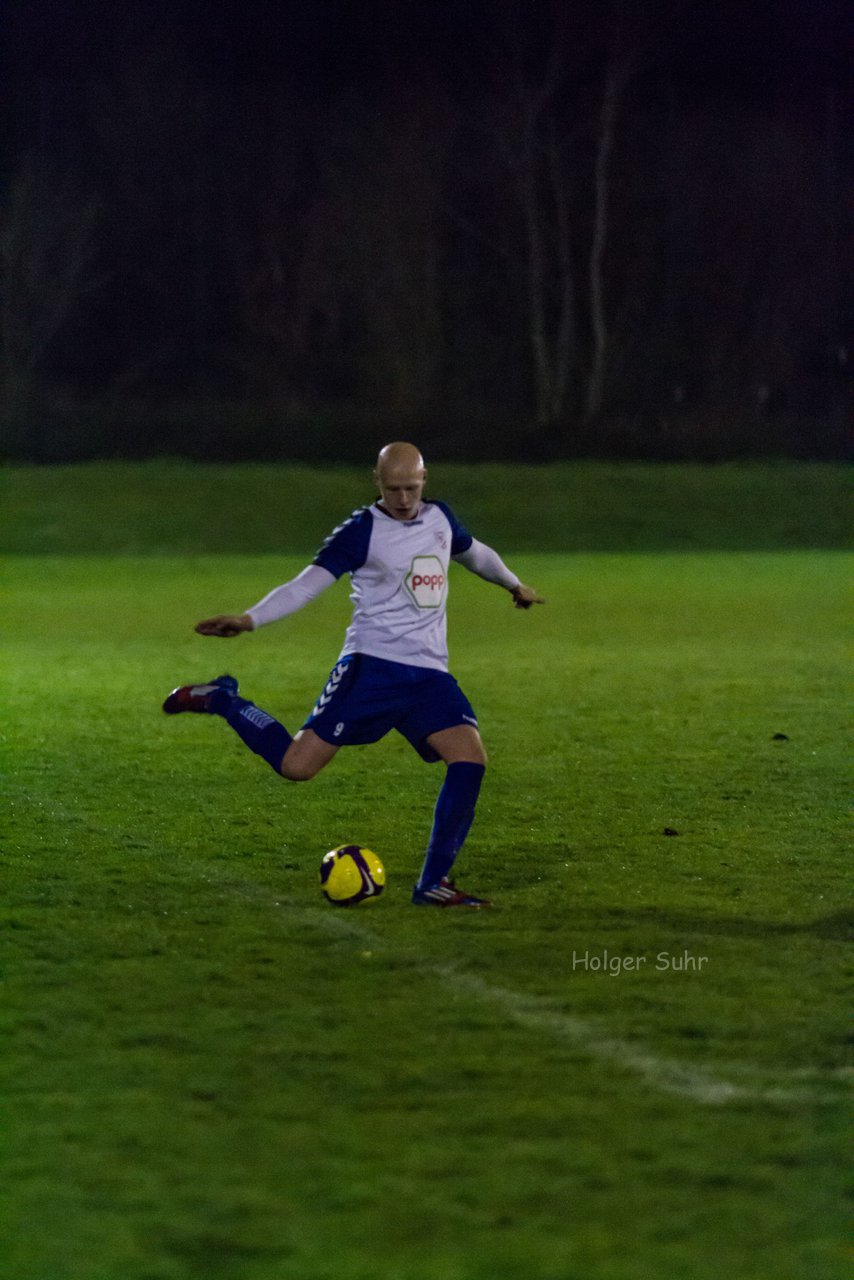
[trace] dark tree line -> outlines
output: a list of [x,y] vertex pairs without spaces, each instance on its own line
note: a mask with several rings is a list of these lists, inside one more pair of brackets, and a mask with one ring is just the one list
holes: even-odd
[[122,65],[68,82],[56,77],[26,84],[26,127],[11,130],[0,205],[0,343],[4,456],[46,458],[182,453],[200,456],[359,457],[377,434],[414,432],[445,456],[727,456],[768,452],[832,457],[841,451],[846,405],[842,103],[833,74],[810,98],[734,101],[687,91],[672,74],[673,47],[654,23],[587,23],[559,4],[546,24],[526,25],[523,9],[504,8],[460,64],[410,61],[310,100],[283,80],[222,84],[192,65],[180,41],[138,30]]

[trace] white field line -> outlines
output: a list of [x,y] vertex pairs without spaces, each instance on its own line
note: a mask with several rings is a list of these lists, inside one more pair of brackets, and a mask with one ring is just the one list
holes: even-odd
[[[495,985],[446,963],[434,962],[407,949],[402,952],[425,972],[432,974],[450,989],[498,1009],[514,1021],[551,1039],[569,1044],[592,1059],[605,1061],[640,1077],[653,1088],[705,1105],[719,1105],[736,1102],[759,1102],[785,1104],[813,1104],[833,1099],[803,1088],[739,1084],[720,1078],[707,1069],[686,1065],[655,1054],[625,1040],[604,1035],[588,1022],[553,1009],[545,1000]],[[350,936],[379,953],[389,949],[386,941],[350,917],[326,914],[311,921],[326,933]],[[799,1073],[786,1073],[789,1080]]]
[[[445,963],[433,961],[408,948],[397,948],[398,954],[409,959],[453,990],[502,1010],[510,1019],[552,1039],[567,1043],[594,1059],[604,1060],[641,1077],[653,1088],[710,1106],[742,1101],[794,1104],[833,1102],[831,1095],[800,1089],[735,1084],[719,1078],[705,1069],[688,1066],[643,1050],[630,1042],[603,1035],[588,1022],[552,1009],[545,1000],[494,985]],[[390,950],[386,941],[349,915],[333,911],[308,914],[305,909],[271,899],[268,892],[255,882],[236,880],[226,874],[220,864],[198,860],[195,865],[202,879],[223,885],[247,898],[296,915],[327,934],[353,937],[364,947],[380,951]],[[787,1080],[808,1078],[827,1083],[834,1081],[848,1083],[849,1072],[822,1073],[797,1071],[784,1073]],[[82,820],[81,816],[56,803],[49,807],[55,818]],[[729,1067],[742,1075],[744,1067]]]
[[703,1104],[719,1104],[748,1099],[785,1102],[800,1100],[805,1096],[786,1089],[753,1089],[716,1078],[704,1070],[684,1065],[640,1049],[627,1041],[603,1036],[585,1021],[549,1008],[546,1002],[486,982],[473,975],[437,970],[450,984],[484,1002],[499,1008],[515,1021],[547,1036],[570,1044],[592,1058],[610,1062],[625,1070],[638,1075],[657,1090],[682,1096]]

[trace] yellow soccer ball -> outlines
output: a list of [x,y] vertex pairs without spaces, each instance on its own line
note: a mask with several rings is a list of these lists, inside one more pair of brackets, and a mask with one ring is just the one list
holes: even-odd
[[362,846],[352,844],[341,846],[330,851],[323,857],[320,867],[320,881],[323,894],[330,903],[337,906],[352,906],[375,898],[381,894],[385,885],[385,871],[382,863],[374,852]]

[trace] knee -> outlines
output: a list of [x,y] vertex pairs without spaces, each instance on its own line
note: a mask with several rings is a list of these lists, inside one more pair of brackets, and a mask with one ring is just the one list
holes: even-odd
[[336,753],[337,748],[328,744],[309,731],[304,734],[302,730],[291,742],[280,764],[279,772],[285,779],[295,782],[307,782],[314,778],[326,766]]
[[446,764],[460,763],[463,764],[471,764],[479,766],[485,770],[488,764],[488,758],[486,753],[481,744],[478,748],[473,748],[459,755],[454,755],[452,759],[446,760]]
[[305,782],[309,781],[315,777],[318,771],[306,765],[301,765],[297,763],[291,763],[284,759],[280,767],[279,772],[284,779],[294,782]]
[[475,741],[470,744],[469,748],[465,753],[463,757],[466,762],[478,765],[485,769],[488,764],[488,757],[482,741],[478,735]]

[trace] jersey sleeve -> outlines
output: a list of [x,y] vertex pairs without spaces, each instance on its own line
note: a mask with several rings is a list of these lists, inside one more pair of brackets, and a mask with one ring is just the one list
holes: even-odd
[[443,512],[451,528],[451,556],[454,557],[466,551],[471,547],[473,540],[472,536],[456,517],[446,503],[436,500],[435,505]]
[[363,565],[367,558],[372,528],[372,518],[370,512],[366,507],[356,511],[330,534],[324,542],[314,558],[313,563],[333,574],[336,579],[341,577],[345,573],[352,573]]
[[294,579],[276,588],[246,612],[252,620],[254,629],[269,624],[293,613],[301,609],[335,581],[334,577],[327,571],[312,563],[307,567]]
[[521,584],[518,576],[509,569],[493,549],[473,538],[470,548],[455,557],[457,562],[484,579],[502,586],[511,591]]

